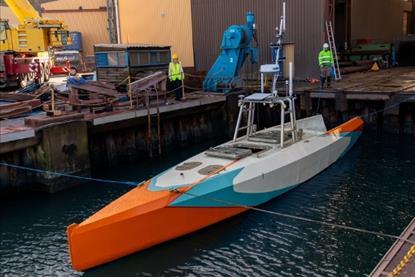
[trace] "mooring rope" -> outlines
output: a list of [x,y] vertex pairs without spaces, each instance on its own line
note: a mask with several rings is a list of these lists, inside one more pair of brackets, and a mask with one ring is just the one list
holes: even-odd
[[367,117],[383,112],[390,110],[395,108],[401,104],[410,101],[415,101],[415,96],[411,95],[401,101],[397,102],[394,104],[384,108],[385,109],[378,110],[367,114],[365,115],[360,116],[362,117]]
[[[171,192],[182,193],[194,197],[199,197],[211,201],[218,203],[230,205],[230,206],[243,208],[275,216],[287,218],[311,223],[317,224],[350,231],[363,233],[402,241],[415,245],[415,241],[408,240],[396,235],[375,231],[368,230],[360,228],[350,226],[327,222],[319,220],[274,211],[264,209],[235,202],[211,197],[204,195],[199,195],[192,193],[188,191],[180,191],[176,189]],[[97,182],[119,184],[131,186],[138,186],[144,182],[121,181],[119,180],[112,180],[88,177],[50,171],[38,169],[22,166],[0,162],[0,166],[3,166],[23,170],[39,173],[84,180]]]
[[[360,117],[364,118],[367,120],[368,120],[370,116],[387,111],[393,109],[406,102],[411,101],[415,101],[415,96],[411,95],[404,99],[389,106],[379,110],[366,114],[361,114]],[[320,102],[321,98],[319,97],[318,99],[316,111],[316,114],[318,114],[320,109]]]
[[392,239],[399,240],[415,245],[415,241],[408,240],[396,235],[375,231],[368,230],[360,228],[344,225],[317,220],[288,214],[264,209],[252,206],[242,204],[231,201],[215,198],[210,197],[205,195],[200,195],[194,194],[186,191],[182,193],[194,197],[199,197],[213,202],[230,205],[230,206],[244,208],[250,210],[257,211],[263,213],[272,215],[301,221],[323,225],[335,228],[351,231],[363,233]]
[[136,186],[140,184],[139,182],[126,181],[112,180],[96,178],[82,176],[65,173],[56,172],[45,170],[28,167],[12,164],[0,162],[0,166],[1,166],[18,169],[28,171],[34,172],[42,174],[46,174],[58,176],[62,177],[66,177],[76,179],[87,181],[92,181],[106,183],[120,184],[132,186]]

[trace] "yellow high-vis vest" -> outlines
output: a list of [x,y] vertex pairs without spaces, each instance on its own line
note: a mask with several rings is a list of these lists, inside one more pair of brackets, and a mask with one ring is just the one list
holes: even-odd
[[181,63],[175,63],[171,62],[169,65],[169,78],[173,81],[179,80],[183,80],[184,77],[183,70]]
[[319,54],[319,65],[325,67],[331,67],[334,63],[333,55],[331,51],[329,50],[322,50]]

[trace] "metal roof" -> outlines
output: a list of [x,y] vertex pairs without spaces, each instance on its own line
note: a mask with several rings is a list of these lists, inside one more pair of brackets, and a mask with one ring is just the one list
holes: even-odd
[[145,48],[167,48],[171,46],[166,45],[162,45],[144,44],[95,44],[94,47],[97,48],[109,48],[126,49]]

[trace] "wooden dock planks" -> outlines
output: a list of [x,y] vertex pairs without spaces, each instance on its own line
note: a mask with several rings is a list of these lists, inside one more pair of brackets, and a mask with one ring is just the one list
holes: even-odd
[[35,116],[28,117],[24,119],[24,124],[33,128],[35,128],[55,123],[59,123],[68,122],[76,120],[81,120],[84,118],[84,114],[78,113],[68,113],[58,116],[49,116],[45,115]]
[[375,72],[353,73],[355,74],[346,75],[343,80],[335,82],[332,89],[325,89],[321,91],[318,86],[305,86],[297,90],[297,94],[311,93],[315,93],[319,92],[324,93],[330,93],[338,91],[341,91],[347,94],[394,94],[414,91],[415,87],[415,67],[403,67],[401,68],[396,68]]

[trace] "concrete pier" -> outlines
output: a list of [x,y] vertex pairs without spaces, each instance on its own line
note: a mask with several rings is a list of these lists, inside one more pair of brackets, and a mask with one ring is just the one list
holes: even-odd
[[[0,132],[0,162],[48,171],[65,173],[84,176],[89,176],[92,168],[100,168],[123,162],[128,162],[160,155],[162,152],[219,136],[227,136],[227,125],[226,98],[222,95],[196,94],[188,94],[188,100],[181,102],[172,102],[167,105],[157,107],[153,106],[149,109],[124,110],[84,115],[83,119],[54,123],[39,127],[31,127],[24,125],[24,119],[14,119],[2,121]],[[78,184],[77,180],[55,176],[50,174],[41,174],[28,171],[0,166],[0,195],[27,190],[36,189],[53,192]],[[33,119],[45,117],[45,114],[38,114]]]
[[296,92],[300,100],[300,111],[302,116],[308,116],[317,113],[321,113],[325,118],[327,124],[334,126],[354,116],[366,116],[367,123],[367,127],[390,133],[405,135],[415,135],[415,68],[411,67],[403,67],[373,72],[368,72],[352,74],[344,76],[343,80],[334,82],[332,88],[319,89],[318,85],[311,86],[307,85],[298,87]]
[[[187,101],[177,102],[170,98],[160,105],[150,104],[148,108],[142,106],[130,109],[97,112],[83,111],[70,119],[44,125],[26,125],[25,122],[36,122],[46,117],[45,113],[36,114],[29,119],[20,118],[1,121],[0,136],[0,162],[45,170],[88,176],[93,168],[104,168],[120,163],[126,163],[158,156],[178,148],[220,137],[228,139],[233,132],[238,112],[238,95],[250,92],[240,91],[224,95],[220,94],[199,92],[186,94]],[[353,74],[334,84],[333,88],[321,91],[316,86],[296,85],[298,119],[321,112],[329,129],[355,116],[365,116],[366,128],[404,135],[415,135],[415,77],[415,68],[398,68],[384,71]],[[0,195],[5,195],[5,191],[19,191],[33,188],[54,192],[79,183],[78,181],[47,174],[32,173],[0,166]],[[273,126],[279,120],[279,113],[267,107],[260,107],[257,111],[259,115],[258,128]]]

